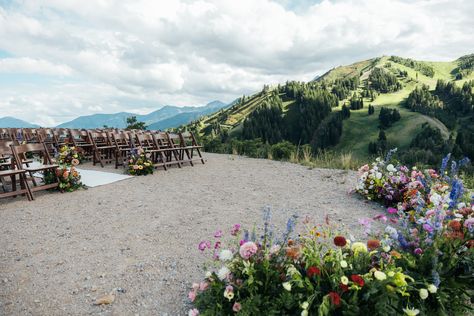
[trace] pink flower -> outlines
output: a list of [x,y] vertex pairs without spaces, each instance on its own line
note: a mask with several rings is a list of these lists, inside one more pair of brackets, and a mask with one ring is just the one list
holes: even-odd
[[211,246],[210,241],[201,241],[198,246],[198,249],[202,251],[203,251],[207,248],[210,248]]
[[199,314],[199,313],[198,309],[191,309],[193,310],[189,310],[188,315],[189,316],[198,316]]
[[233,309],[233,311],[237,313],[238,312],[241,310],[241,304],[237,302],[235,302],[232,309]]
[[384,215],[380,214],[376,216],[372,219],[377,220],[379,220],[385,223],[387,221],[387,217]]
[[240,224],[234,224],[231,230],[231,234],[232,236],[236,236],[240,230],[241,226]]
[[194,301],[196,297],[196,293],[195,291],[191,291],[188,293],[188,297],[192,303],[193,301],[194,303]]
[[250,242],[246,242],[242,245],[241,245],[239,253],[243,259],[248,259],[256,253],[258,249],[257,245],[253,242],[249,241]]
[[221,242],[219,241],[217,241],[214,246],[214,249],[219,249],[221,244]]
[[420,248],[416,248],[414,251],[415,254],[417,255],[421,255],[423,252],[424,251]]
[[215,232],[214,236],[215,238],[219,238],[223,236],[223,234],[222,230],[219,230]]
[[200,286],[199,283],[193,283],[192,286],[193,290],[196,291],[198,290]]
[[396,208],[390,207],[387,209],[387,212],[390,214],[394,214],[398,212],[398,210]]
[[435,213],[435,210],[431,209],[432,210],[428,210],[425,215],[427,217],[429,217]]
[[208,287],[210,285],[206,282],[201,282],[199,286],[199,288],[201,291],[205,291]]

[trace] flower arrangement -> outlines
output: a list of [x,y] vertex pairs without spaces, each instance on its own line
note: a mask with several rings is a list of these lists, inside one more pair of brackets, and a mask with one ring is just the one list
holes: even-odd
[[62,192],[71,192],[84,187],[81,181],[81,177],[77,169],[73,166],[68,167],[63,166],[55,170],[59,181],[58,189]]
[[128,168],[127,172],[131,175],[139,175],[137,176],[144,175],[153,174],[154,167],[152,162],[150,159],[150,154],[141,149],[135,149],[131,154],[130,158],[128,161]]
[[76,166],[80,164],[82,162],[83,158],[83,149],[79,147],[64,145],[64,146],[60,147],[58,152],[57,155],[57,160],[60,165],[65,165],[69,166],[72,165]]
[[[85,188],[81,181],[81,178],[80,174],[74,165],[69,166],[65,165],[60,165],[55,171],[55,173],[51,172],[45,172],[44,177],[44,182],[48,184],[49,183],[54,183],[58,180],[58,185],[57,189],[62,192],[72,192],[78,189]],[[74,159],[72,162],[75,163]]]
[[[296,235],[296,217],[290,218],[285,231],[281,235],[276,233],[270,222],[270,209],[264,209],[264,224],[262,229],[249,232],[236,223],[228,232],[217,231],[211,239],[200,242],[197,249],[210,257],[205,279],[198,283],[194,283],[188,297],[193,305],[188,315],[259,315],[358,315],[366,313],[377,315],[439,315],[463,315],[473,311],[471,299],[474,295],[474,203],[464,197],[462,184],[452,171],[450,179],[445,172],[421,171],[383,163],[384,171],[379,171],[383,161],[379,159],[370,167],[364,165],[358,189],[365,196],[388,204],[387,213],[360,222],[366,227],[367,241],[356,240],[349,235],[339,231],[327,218],[324,224],[313,225],[309,219],[303,220],[304,228]],[[369,223],[373,221],[380,221],[387,224],[381,231],[371,231]],[[375,183],[378,189],[368,188]]]

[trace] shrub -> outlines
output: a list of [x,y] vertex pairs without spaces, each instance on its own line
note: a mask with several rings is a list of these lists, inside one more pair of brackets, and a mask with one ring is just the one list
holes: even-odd
[[296,146],[288,141],[284,141],[271,146],[271,150],[273,158],[273,159],[280,160],[289,160],[291,156],[296,150]]

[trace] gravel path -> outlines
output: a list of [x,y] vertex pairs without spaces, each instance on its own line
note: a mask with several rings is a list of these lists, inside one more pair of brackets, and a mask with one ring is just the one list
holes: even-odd
[[[0,315],[184,315],[186,308],[186,295],[191,283],[201,278],[203,274],[200,265],[204,259],[198,252],[197,245],[199,241],[212,235],[217,228],[228,229],[234,223],[248,225],[261,224],[261,208],[266,205],[273,206],[273,223],[284,226],[290,214],[309,215],[322,221],[326,214],[336,221],[344,223],[348,229],[360,230],[357,218],[371,216],[379,213],[378,207],[347,193],[356,181],[356,173],[337,170],[310,169],[295,164],[225,155],[206,154],[207,164],[161,171],[147,177],[137,177],[112,184],[67,194],[53,193],[37,194],[34,203],[22,198],[0,200]],[[92,305],[95,299],[119,287],[114,303],[105,307]]]

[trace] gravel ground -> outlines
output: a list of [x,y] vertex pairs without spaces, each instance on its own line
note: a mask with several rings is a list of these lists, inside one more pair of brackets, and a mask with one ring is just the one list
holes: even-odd
[[[192,282],[200,279],[204,275],[200,266],[205,259],[198,253],[197,246],[200,240],[210,237],[218,228],[227,229],[234,223],[249,225],[261,223],[261,209],[266,205],[272,206],[274,224],[282,228],[291,214],[308,215],[322,221],[326,214],[353,232],[360,231],[357,218],[379,214],[379,207],[347,193],[356,182],[356,173],[337,170],[310,169],[296,164],[226,155],[206,154],[207,163],[181,169],[175,168],[144,177],[137,177],[112,184],[66,194],[50,193],[37,194],[34,203],[22,197],[0,200],[0,315],[184,315],[187,308],[186,294]],[[116,297],[112,305],[93,306],[95,299],[115,290]]]

